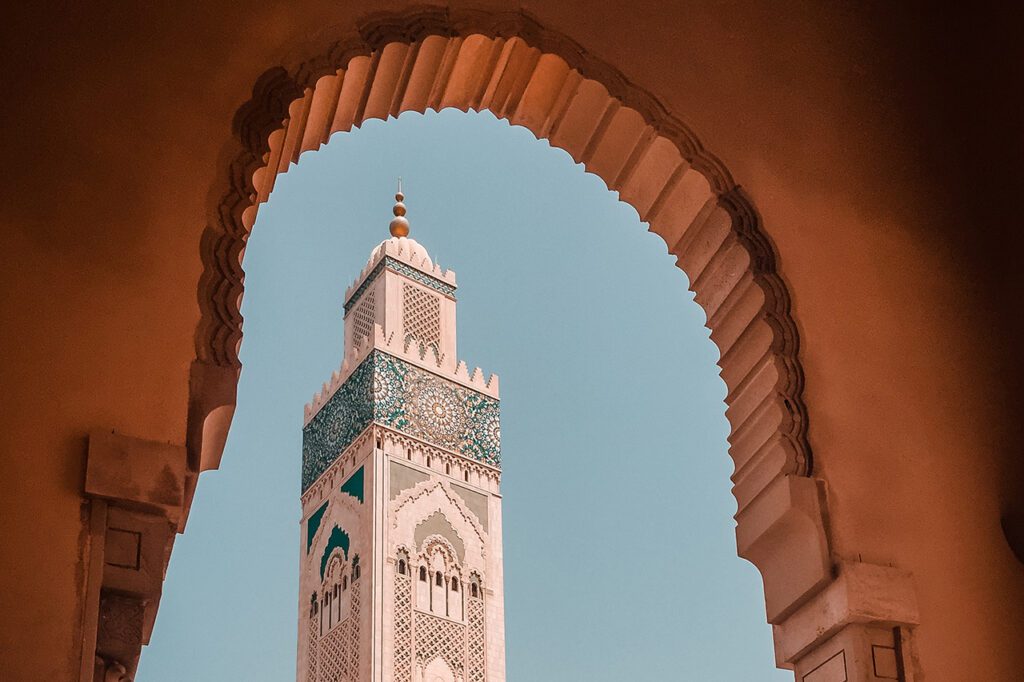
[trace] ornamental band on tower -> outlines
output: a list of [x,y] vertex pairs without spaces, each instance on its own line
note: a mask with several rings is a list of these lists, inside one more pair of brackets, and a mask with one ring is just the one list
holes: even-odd
[[500,477],[501,470],[498,382],[456,360],[455,273],[435,265],[424,248],[410,237],[400,180],[389,238],[378,245],[344,298],[345,358],[340,369],[306,407],[302,459],[302,536],[300,554],[298,681],[503,682],[505,678]]

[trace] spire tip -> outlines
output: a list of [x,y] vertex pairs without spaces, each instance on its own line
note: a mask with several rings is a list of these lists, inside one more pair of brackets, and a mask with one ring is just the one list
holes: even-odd
[[391,222],[389,227],[392,237],[406,237],[409,233],[409,221],[405,217],[406,211],[406,207],[404,203],[404,195],[402,191],[402,183],[400,175],[398,178],[398,189],[395,196],[396,202],[393,208],[393,213],[395,217]]

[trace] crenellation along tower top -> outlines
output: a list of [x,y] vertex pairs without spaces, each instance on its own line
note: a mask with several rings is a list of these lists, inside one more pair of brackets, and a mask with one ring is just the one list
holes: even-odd
[[497,376],[485,381],[482,372],[456,360],[455,272],[442,270],[419,243],[410,238],[404,196],[399,185],[389,237],[374,248],[366,265],[345,296],[345,360],[305,411],[302,460],[298,682],[379,682],[384,679],[399,682],[504,682],[503,580],[501,538],[501,434]]
[[480,368],[469,369],[457,356],[456,310],[456,273],[437,264],[420,243],[408,236],[410,227],[400,180],[390,228],[391,236],[374,247],[363,269],[347,289],[344,301],[344,330],[345,360],[339,370],[306,407],[306,422],[346,379],[366,355],[374,349],[397,355],[423,368],[494,398],[498,398],[498,377],[492,373],[487,379]]
[[[451,270],[443,270],[420,243],[408,236],[410,226],[400,185],[390,227],[391,237],[382,241],[372,250],[364,268],[346,291],[344,307],[344,337],[345,353],[343,363],[306,406],[303,423],[308,427],[366,362],[371,355],[383,354],[476,393],[483,399],[497,401],[499,394],[499,380],[495,374],[486,377],[479,367],[471,369],[458,359],[456,327],[456,273]],[[317,457],[320,465],[307,467],[303,485],[311,483],[310,477],[323,472],[323,458]],[[497,461],[497,452],[487,457],[491,464]]]

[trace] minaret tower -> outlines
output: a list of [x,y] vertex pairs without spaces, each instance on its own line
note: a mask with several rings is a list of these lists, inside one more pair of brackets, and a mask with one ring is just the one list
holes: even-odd
[[456,274],[433,263],[425,249],[410,237],[400,180],[389,238],[378,245],[344,297],[345,357],[340,369],[306,407],[303,437],[297,679],[301,682],[505,682],[501,518],[498,378],[493,375],[485,381],[479,367],[471,372],[456,357]]

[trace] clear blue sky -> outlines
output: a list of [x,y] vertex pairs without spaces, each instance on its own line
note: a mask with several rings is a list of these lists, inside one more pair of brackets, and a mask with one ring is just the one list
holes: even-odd
[[237,410],[221,468],[202,476],[186,534],[176,541],[152,643],[143,653],[139,681],[294,680],[295,668],[302,410],[342,359],[342,297],[372,250],[387,234],[396,176],[403,175],[413,235],[438,262],[459,274],[459,354],[470,365],[501,375],[507,661],[510,682],[661,680],[792,680],[791,674],[774,670],[770,627],[765,622],[761,583],[756,569],[736,556],[723,385],[701,311],[660,238],[647,231],[635,211],[564,153],[489,115],[448,111],[367,123],[361,130],[337,136],[278,180],[272,199],[262,207],[246,255],[245,334]]

